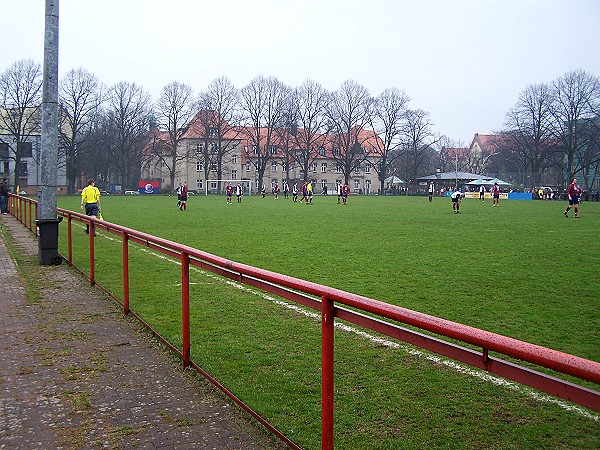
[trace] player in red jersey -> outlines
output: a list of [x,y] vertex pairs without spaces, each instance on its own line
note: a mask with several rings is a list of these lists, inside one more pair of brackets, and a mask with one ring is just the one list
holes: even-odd
[[229,182],[226,187],[227,204],[232,204],[232,197],[234,189],[230,182]]
[[575,211],[575,218],[579,218],[578,211],[579,200],[581,189],[577,184],[577,179],[573,178],[567,189],[568,201],[569,199],[569,204],[564,212],[565,218],[568,218],[568,212],[573,206]]
[[345,183],[342,187],[341,189],[342,199],[343,205],[347,205],[347,198],[350,193],[350,189],[348,185],[348,184]]
[[500,189],[497,183],[495,183],[492,189],[493,203],[492,207],[497,207],[498,205],[500,193]]

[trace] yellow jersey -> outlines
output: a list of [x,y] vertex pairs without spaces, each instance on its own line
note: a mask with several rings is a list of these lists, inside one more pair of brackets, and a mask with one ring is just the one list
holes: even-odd
[[90,185],[89,185],[83,189],[81,194],[82,198],[82,203],[86,204],[89,203],[98,203],[100,196],[100,194],[99,189],[94,186]]

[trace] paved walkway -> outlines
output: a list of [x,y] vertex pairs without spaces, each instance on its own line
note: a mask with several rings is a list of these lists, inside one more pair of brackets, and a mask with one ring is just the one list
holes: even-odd
[[[133,322],[122,316],[117,305],[68,266],[42,266],[37,263],[37,239],[11,215],[1,215],[0,220],[0,360],[0,449],[158,448],[163,449],[252,449],[281,448],[281,444],[259,428],[210,386],[180,369],[174,359]],[[36,288],[27,290],[22,273]],[[11,256],[18,253],[18,265]],[[1,235],[7,230],[8,242]]]

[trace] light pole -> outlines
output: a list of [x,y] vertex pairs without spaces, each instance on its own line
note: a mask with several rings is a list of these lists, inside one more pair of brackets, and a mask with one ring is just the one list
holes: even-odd
[[39,235],[38,239],[39,249],[38,258],[41,265],[62,264],[62,259],[58,254],[58,225],[62,218],[57,218],[56,211],[57,170],[58,162],[58,70],[59,0],[45,0],[45,23],[42,109],[41,158],[41,180],[39,190],[39,204],[37,224],[39,228]]

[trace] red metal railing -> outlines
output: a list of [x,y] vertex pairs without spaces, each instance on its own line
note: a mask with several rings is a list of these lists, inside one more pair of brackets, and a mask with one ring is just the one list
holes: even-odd
[[[90,224],[89,243],[90,268],[88,274],[81,272],[122,306],[125,314],[132,314],[173,351],[181,357],[184,367],[193,367],[293,449],[298,447],[191,360],[190,347],[189,272],[190,265],[206,270],[298,303],[321,312],[322,318],[322,449],[333,449],[334,322],[337,318],[428,350],[595,410],[600,412],[600,392],[491,356],[488,352],[495,352],[600,385],[600,363],[479,329],[424,314],[326,286],[239,263],[161,238],[60,208],[57,213],[67,219],[68,241],[67,261],[72,265],[72,220]],[[134,242],[181,261],[182,293],[182,349],[177,348],[165,339],[131,309],[129,303],[129,263],[128,248],[129,242]],[[119,299],[95,281],[94,245],[94,228],[99,228],[122,238],[123,300]],[[402,327],[392,320],[481,348],[477,351],[435,337]],[[27,224],[26,217],[13,213],[22,209],[10,210],[22,223]],[[19,206],[22,198],[14,198]],[[379,317],[373,317],[362,313],[370,313]],[[356,308],[351,310],[342,306]]]

